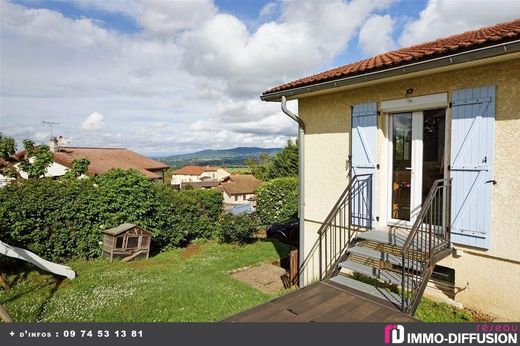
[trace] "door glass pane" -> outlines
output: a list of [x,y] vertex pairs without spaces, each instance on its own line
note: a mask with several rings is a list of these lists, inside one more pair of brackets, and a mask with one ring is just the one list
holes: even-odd
[[392,218],[396,219],[410,221],[411,179],[412,155],[412,113],[393,114],[393,158],[392,189]]
[[422,189],[422,202],[424,202],[435,180],[444,178],[444,165],[445,131],[445,109],[439,109],[437,110],[432,110],[424,111],[423,142],[423,166]]

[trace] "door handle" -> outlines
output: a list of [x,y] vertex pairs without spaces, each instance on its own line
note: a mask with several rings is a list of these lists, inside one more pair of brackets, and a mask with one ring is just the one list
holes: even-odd
[[405,167],[406,170],[411,170],[409,171],[413,170],[412,167]]

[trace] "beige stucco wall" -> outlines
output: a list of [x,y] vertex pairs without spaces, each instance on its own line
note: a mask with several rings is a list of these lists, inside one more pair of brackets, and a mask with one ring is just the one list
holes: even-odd
[[243,194],[240,194],[236,195],[237,196],[237,200],[235,200],[235,196],[235,195],[230,195],[224,191],[223,190],[224,203],[227,204],[244,204],[249,203],[251,199],[256,195],[252,194],[245,194],[245,199]]
[[171,184],[174,185],[180,185],[181,183],[188,182],[200,182],[200,176],[194,175],[182,175],[174,174],[172,175]]
[[[306,124],[306,131],[304,143],[305,158],[305,234],[303,245],[304,253],[309,252],[317,237],[316,231],[347,184],[347,158],[349,154],[350,105],[368,102],[404,98],[407,89],[414,88],[413,96],[417,96],[448,92],[450,97],[453,90],[490,85],[496,85],[496,126],[494,178],[499,183],[493,187],[493,211],[491,245],[490,250],[470,249],[455,245],[466,250],[462,257],[445,259],[440,264],[454,268],[456,272],[456,287],[465,288],[455,298],[470,307],[486,311],[502,318],[520,320],[520,301],[515,297],[520,284],[520,155],[517,147],[520,142],[520,73],[520,59],[511,60],[475,67],[425,76],[328,94],[299,98],[299,114]],[[387,114],[379,116],[378,137],[378,162],[382,168],[377,171],[376,195],[376,214],[380,219],[379,226],[385,226],[387,213],[387,153],[386,122]]]

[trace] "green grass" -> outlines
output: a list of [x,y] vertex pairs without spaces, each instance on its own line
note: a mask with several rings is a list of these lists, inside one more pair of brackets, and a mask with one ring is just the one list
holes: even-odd
[[187,258],[183,258],[182,253],[184,249],[171,250],[144,261],[126,263],[101,260],[72,262],[68,263],[77,273],[77,278],[71,281],[67,279],[60,284],[50,275],[34,270],[21,277],[9,276],[9,281],[17,281],[8,292],[0,291],[0,303],[4,305],[16,321],[30,322],[35,321],[65,321],[69,322],[90,321],[119,321],[124,322],[147,321],[174,321],[179,322],[218,321],[228,316],[270,300],[275,296],[266,294],[232,278],[227,271],[286,256],[288,248],[282,244],[260,241],[242,246],[225,245],[209,242],[199,243],[200,251]]
[[[33,269],[9,276],[8,280],[13,286],[7,293],[0,289],[0,304],[4,305],[16,321],[24,322],[43,321],[77,322],[98,321],[144,322],[151,321],[193,322],[219,320],[267,301],[282,293],[268,295],[232,278],[227,271],[287,256],[289,248],[285,245],[263,241],[241,246],[225,245],[208,241],[197,243],[200,251],[187,258],[183,254],[184,249],[176,249],[165,252],[147,260],[129,263],[115,262],[110,263],[104,260],[69,262],[79,277],[73,280],[57,281],[55,277]],[[414,317],[426,322],[468,322],[475,320],[468,311],[454,309],[446,303],[438,303],[423,297]]]
[[225,167],[224,169],[228,171],[230,173],[247,174],[251,174],[251,169],[250,171],[249,167]]
[[422,298],[414,317],[423,321],[428,322],[473,322],[474,318],[468,311],[456,309],[445,303],[435,302],[426,298]]
[[[474,321],[473,316],[468,311],[456,309],[445,303],[433,301],[423,296],[416,311],[414,317],[425,322],[470,322]],[[400,294],[397,286],[385,284],[377,280],[355,272],[352,276],[355,279],[378,287],[385,288],[394,293]]]

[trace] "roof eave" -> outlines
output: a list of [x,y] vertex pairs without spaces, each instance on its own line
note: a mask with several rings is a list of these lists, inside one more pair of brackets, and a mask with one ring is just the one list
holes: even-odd
[[349,76],[328,81],[272,92],[262,94],[260,97],[262,101],[275,102],[280,102],[283,95],[288,99],[293,99],[305,94],[359,84],[378,80],[382,80],[402,75],[455,65],[477,60],[495,57],[513,53],[520,52],[520,40],[517,39],[512,41],[504,42],[494,45],[472,49],[463,52],[455,53],[436,58],[416,62],[353,76]]

